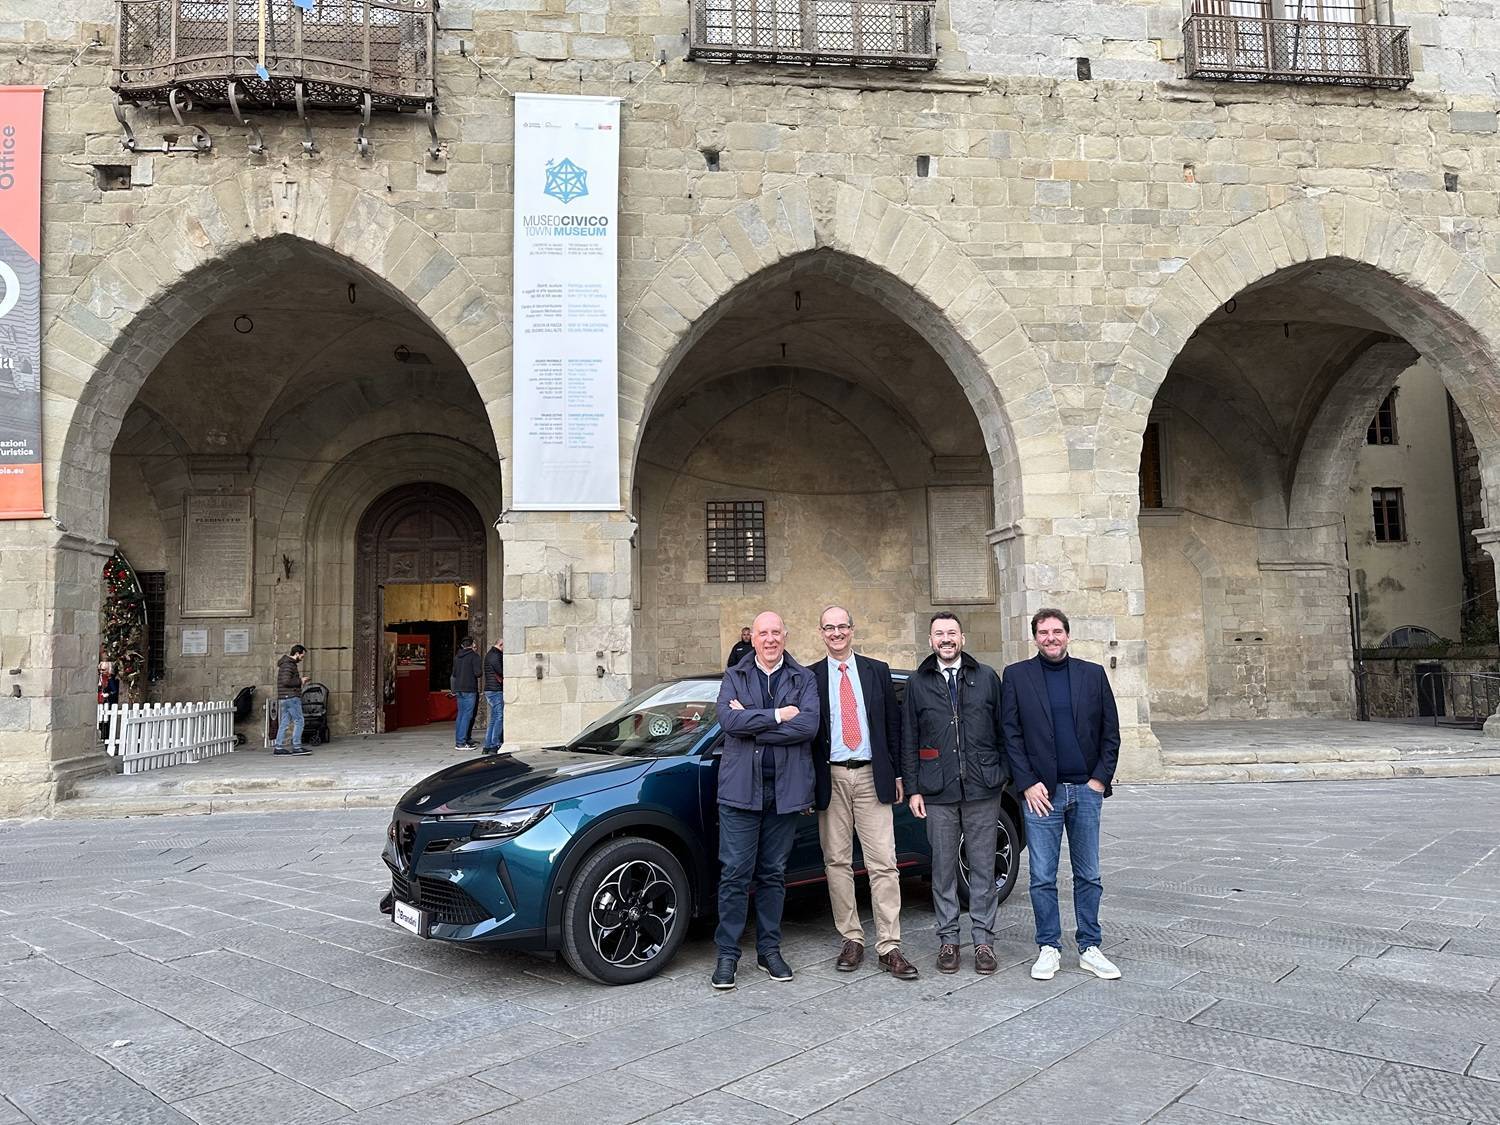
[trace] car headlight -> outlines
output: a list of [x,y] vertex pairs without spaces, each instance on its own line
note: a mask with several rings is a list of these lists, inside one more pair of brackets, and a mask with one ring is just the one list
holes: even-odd
[[549,814],[553,808],[551,804],[539,806],[502,811],[475,823],[471,831],[471,839],[505,839],[517,836],[524,832]]

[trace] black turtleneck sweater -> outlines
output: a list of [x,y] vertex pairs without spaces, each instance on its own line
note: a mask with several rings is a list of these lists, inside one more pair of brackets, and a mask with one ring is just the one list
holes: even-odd
[[1057,778],[1060,783],[1085,784],[1090,776],[1083,752],[1077,736],[1072,709],[1069,658],[1065,655],[1061,661],[1053,662],[1042,656],[1041,661],[1053,723],[1055,748],[1057,757]]

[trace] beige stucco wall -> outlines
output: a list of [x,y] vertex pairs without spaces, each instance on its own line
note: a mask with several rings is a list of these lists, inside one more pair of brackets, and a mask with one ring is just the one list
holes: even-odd
[[[1360,595],[1361,635],[1367,647],[1376,647],[1391,630],[1404,625],[1422,626],[1449,640],[1460,640],[1463,587],[1454,463],[1446,394],[1439,375],[1427,364],[1419,363],[1402,374],[1396,385],[1397,443],[1389,445],[1361,445],[1345,511],[1354,590]],[[1392,486],[1403,489],[1406,539],[1401,542],[1376,542],[1372,520],[1371,489]]]

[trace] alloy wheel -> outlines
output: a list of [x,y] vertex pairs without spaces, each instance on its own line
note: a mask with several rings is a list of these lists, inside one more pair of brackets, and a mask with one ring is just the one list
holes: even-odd
[[589,936],[594,949],[608,964],[621,968],[631,968],[647,963],[658,955],[672,930],[678,912],[677,893],[666,871],[655,863],[634,858],[614,868],[601,881],[591,903],[589,918]]

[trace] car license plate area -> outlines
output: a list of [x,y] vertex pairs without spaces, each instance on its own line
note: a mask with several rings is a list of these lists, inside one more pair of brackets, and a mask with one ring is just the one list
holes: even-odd
[[425,912],[412,905],[397,900],[392,903],[392,918],[396,925],[420,937],[428,937],[428,918]]

